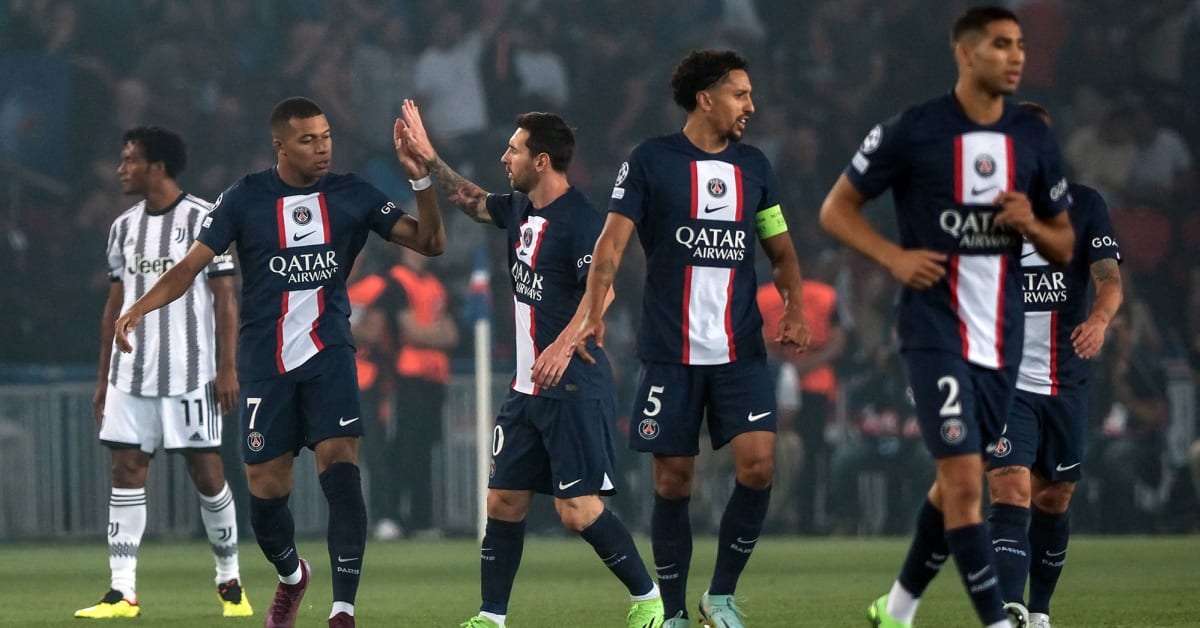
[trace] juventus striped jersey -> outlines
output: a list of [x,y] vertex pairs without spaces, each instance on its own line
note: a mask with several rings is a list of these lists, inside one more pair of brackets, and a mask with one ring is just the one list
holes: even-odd
[[[214,379],[216,347],[213,298],[205,277],[198,276],[182,297],[147,315],[134,332],[132,354],[113,350],[108,379],[119,390],[137,396],[177,396],[196,389]],[[160,211],[150,211],[143,200],[122,213],[111,226],[107,246],[107,257],[110,281],[123,283],[122,312],[143,295],[165,271],[183,258],[194,242],[210,206],[207,202],[194,196],[182,194],[172,205]],[[205,273],[208,278],[235,273],[231,256],[222,254],[215,257]]]
[[1017,382],[1018,389],[1038,394],[1057,395],[1061,387],[1076,388],[1085,385],[1089,371],[1089,362],[1076,355],[1071,339],[1072,331],[1088,317],[1090,310],[1088,296],[1091,264],[1104,259],[1121,260],[1119,249],[1106,204],[1098,192],[1083,185],[1071,184],[1068,189],[1072,199],[1069,217],[1076,234],[1075,247],[1071,261],[1066,268],[1051,265],[1039,255],[1030,243],[1024,242],[1021,257],[1021,285],[1025,310],[1024,327],[1024,349]]
[[952,93],[911,108],[870,131],[844,172],[850,181],[865,196],[872,199],[891,187],[902,248],[931,250],[948,254],[947,275],[927,291],[903,287],[898,306],[898,330],[902,349],[929,349],[957,353],[972,364],[994,369],[1017,365],[1021,359],[1023,328],[1019,234],[992,223],[1000,208],[993,202],[1002,191],[1015,190],[1028,194],[1036,216],[1047,217],[1066,210],[1070,203],[1060,150],[1048,128],[1037,116],[1007,102],[1000,120],[986,127],[969,120]]
[[756,213],[778,206],[778,185],[775,173],[761,150],[733,141],[722,153],[710,154],[694,146],[682,132],[647,140],[635,148],[619,170],[609,209],[633,220],[648,261],[638,351],[642,360],[695,365],[723,364],[766,354],[761,334],[762,319],[756,303],[757,282],[755,273]]
[[246,380],[262,380],[297,368],[328,346],[352,345],[349,321],[350,310],[345,280],[370,230],[387,239],[394,224],[403,213],[383,193],[354,174],[327,174],[311,187],[300,189],[284,184],[273,167],[244,177],[219,196],[209,217],[203,221],[198,240],[218,252],[235,243],[243,278],[238,365],[239,375]]
[[558,386],[546,389],[537,386],[531,381],[532,368],[538,354],[555,340],[573,316],[584,293],[593,249],[602,227],[602,216],[575,187],[543,208],[534,208],[526,195],[518,192],[488,195],[487,208],[495,225],[506,230],[509,242],[508,257],[513,293],[517,363],[512,389],[525,394],[555,398],[594,399],[614,396],[611,368],[604,352],[589,338],[588,350],[597,362],[589,364],[581,360],[571,360]]

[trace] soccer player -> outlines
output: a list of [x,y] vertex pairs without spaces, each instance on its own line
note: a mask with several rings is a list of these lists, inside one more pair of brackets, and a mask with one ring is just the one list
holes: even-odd
[[[92,404],[101,442],[111,450],[112,472],[108,535],[111,588],[96,605],[76,611],[74,617],[96,619],[136,617],[141,613],[136,592],[137,556],[147,517],[145,486],[150,460],[160,445],[167,451],[182,453],[200,497],[202,519],[216,563],[216,584],[224,616],[250,616],[253,612],[241,586],[237,550],[237,521],[233,497],[225,478],[220,455],[221,415],[237,405],[238,381],[235,369],[237,310],[233,282],[234,266],[229,255],[213,255],[179,289],[187,298],[151,316],[136,335],[137,350],[128,355],[112,352],[117,313],[143,295],[154,280],[181,261],[196,239],[200,223],[211,207],[206,201],[182,192],[176,180],[186,164],[186,147],[181,137],[169,129],[151,126],[126,130],[117,173],[124,193],[143,197],[114,221],[109,233],[107,254],[111,286],[101,320],[101,342],[97,385]],[[203,269],[207,278],[195,277]]]
[[274,564],[280,580],[266,620],[267,628],[292,627],[312,573],[307,561],[298,556],[294,539],[294,522],[287,504],[292,485],[293,459],[305,445],[314,450],[320,482],[329,506],[328,547],[334,597],[329,626],[354,626],[354,602],[364,558],[366,519],[358,465],[358,438],[363,434],[345,280],[370,231],[427,255],[439,255],[445,247],[445,235],[436,199],[425,166],[410,155],[401,136],[404,123],[398,118],[392,131],[398,160],[413,182],[419,218],[405,214],[381,192],[355,175],[331,173],[332,137],[329,123],[319,107],[308,99],[294,96],[275,105],[270,120],[277,165],[241,178],[218,198],[210,215],[203,220],[196,244],[149,291],[125,311],[116,322],[117,346],[128,353],[140,339],[133,335],[148,314],[178,298],[195,275],[235,240],[243,274],[242,313],[238,375],[241,383],[243,455],[250,493],[251,522],[264,555]]
[[[992,502],[989,520],[992,532],[992,546],[1005,601],[1022,601],[1028,574],[1030,627],[1049,628],[1049,603],[1064,565],[1069,533],[1069,504],[1077,481],[1081,478],[1087,422],[1086,401],[1090,359],[1099,354],[1109,323],[1117,313],[1123,298],[1118,245],[1105,202],[1098,192],[1083,185],[1071,184],[1069,218],[1077,236],[1071,263],[1065,267],[1051,266],[1027,241],[1023,244],[1020,273],[1025,308],[1023,357],[1018,372],[1015,399],[1007,421],[1007,429],[988,461],[988,484]],[[1048,112],[1032,102],[1019,105],[1050,124]],[[1088,276],[1095,286],[1095,301],[1088,309]]]
[[438,157],[427,136],[417,105],[409,99],[403,106],[407,140],[451,202],[476,222],[490,223],[506,231],[513,291],[517,365],[510,393],[501,406],[493,439],[493,470],[489,484],[486,525],[481,554],[481,605],[479,614],[462,624],[464,628],[503,628],[510,595],[523,550],[526,515],[535,492],[552,495],[563,525],[583,537],[630,593],[632,603],[626,619],[628,628],[658,628],[663,622],[663,603],[627,528],[599,497],[615,493],[614,390],[611,368],[603,352],[593,344],[594,363],[576,363],[564,374],[562,387],[541,387],[531,380],[533,361],[561,332],[582,297],[590,267],[592,247],[600,231],[601,217],[582,193],[570,184],[566,174],[575,148],[574,132],[558,114],[537,112],[522,114],[501,158],[514,192],[492,195],[453,170]]
[[[606,222],[594,249],[586,294],[557,343],[537,358],[533,381],[541,386],[560,385],[577,345],[599,332],[606,301],[625,248],[635,227],[648,260],[638,351],[643,365],[629,438],[632,449],[653,453],[654,503],[651,526],[652,549],[669,627],[687,625],[686,584],[693,549],[688,507],[702,422],[706,420],[713,449],[732,443],[736,482],[720,524],[715,571],[700,604],[700,614],[707,623],[725,628],[741,628],[744,615],[734,602],[735,586],[757,542],[768,507],[773,475],[776,421],[774,391],[761,330],[763,322],[756,303],[755,234],[770,258],[775,284],[786,304],[775,339],[803,350],[809,338],[802,311],[800,267],[778,201],[777,178],[762,152],[739,141],[754,110],[746,59],[727,49],[691,52],[676,67],[671,82],[674,101],[688,113],[682,132],[643,141],[619,169]],[[579,357],[590,360],[585,347]]]
[[[872,129],[827,196],[820,213],[821,224],[839,240],[887,268],[904,285],[898,304],[898,334],[924,441],[936,462],[936,480],[921,508],[912,545],[891,592],[875,601],[867,611],[874,626],[910,626],[925,588],[952,553],[979,619],[988,627],[1009,626],[999,586],[989,536],[981,517],[984,453],[998,447],[1011,406],[1022,349],[1021,245],[1023,236],[1047,262],[1060,265],[1070,261],[1075,238],[1066,211],[1070,201],[1058,146],[1043,121],[1005,99],[1017,89],[1026,54],[1017,16],[1003,8],[982,6],[970,8],[955,21],[950,38],[959,74],[952,92],[911,108]],[[898,243],[886,239],[863,218],[862,205],[891,187],[901,236]],[[1023,622],[1025,609],[1016,604],[1010,611]]]

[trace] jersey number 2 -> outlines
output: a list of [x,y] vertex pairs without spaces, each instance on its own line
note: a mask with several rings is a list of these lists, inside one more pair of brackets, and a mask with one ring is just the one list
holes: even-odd
[[938,390],[946,390],[946,398],[939,411],[939,416],[946,417],[957,417],[962,415],[962,411],[961,404],[959,400],[960,390],[960,386],[958,380],[952,376],[942,376],[937,381]]

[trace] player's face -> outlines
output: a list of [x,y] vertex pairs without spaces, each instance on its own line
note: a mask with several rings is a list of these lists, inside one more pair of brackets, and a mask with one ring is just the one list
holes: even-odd
[[315,181],[325,175],[330,169],[332,153],[332,138],[330,126],[325,115],[319,115],[308,118],[293,118],[288,121],[287,126],[276,132],[275,145],[280,165],[292,170],[306,181]]
[[968,52],[968,66],[973,73],[977,85],[988,93],[996,95],[1011,95],[1016,91],[1020,81],[1025,60],[1024,41],[1019,24],[1010,20],[996,20],[987,25],[985,34],[970,46]]
[[525,129],[518,128],[510,138],[507,147],[500,160],[505,167],[512,189],[527,194],[536,186],[540,179],[540,175],[536,167],[537,156],[532,155],[527,143],[529,132]]
[[149,181],[151,166],[147,160],[142,146],[134,142],[127,142],[120,153],[120,162],[117,171],[122,192],[126,194],[144,194],[149,187]]
[[707,90],[713,106],[709,112],[709,118],[713,127],[727,139],[731,141],[740,141],[744,133],[749,118],[754,112],[754,106],[751,97],[751,84],[747,72],[743,70],[731,70],[725,79]]

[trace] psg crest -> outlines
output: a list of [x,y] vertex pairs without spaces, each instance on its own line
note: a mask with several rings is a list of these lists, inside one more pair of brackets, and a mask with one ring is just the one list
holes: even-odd
[[711,178],[707,184],[707,188],[710,194],[715,198],[721,198],[726,192],[727,187],[724,181],[718,178]]
[[533,233],[532,229],[527,227],[523,230],[522,235],[522,244],[524,248],[527,248],[531,245],[533,237]]
[[982,177],[990,177],[996,172],[996,164],[994,160],[990,155],[985,154],[981,154],[974,160],[974,169],[977,174]]
[[960,419],[952,418],[943,422],[940,428],[940,434],[943,441],[951,445],[962,443],[966,436],[966,426]]
[[259,431],[252,431],[247,436],[247,445],[250,450],[256,452],[262,450],[265,444],[265,438]]
[[298,225],[303,226],[308,224],[312,218],[312,211],[308,208],[304,206],[300,206],[293,210],[293,221]]
[[639,423],[638,430],[640,436],[646,440],[652,440],[658,436],[660,432],[660,427],[656,420],[650,418],[646,418]]

